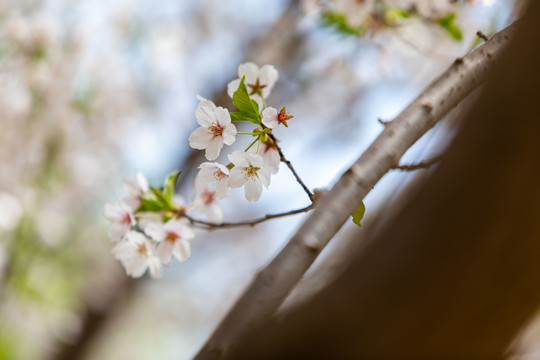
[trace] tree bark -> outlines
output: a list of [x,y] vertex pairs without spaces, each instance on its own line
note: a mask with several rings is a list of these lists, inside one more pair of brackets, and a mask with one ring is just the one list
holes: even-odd
[[387,228],[359,254],[357,259],[341,277],[305,305],[282,320],[266,323],[243,337],[229,359],[267,359],[290,358],[329,359],[351,358],[366,359],[501,359],[518,332],[535,313],[540,303],[540,120],[538,112],[540,73],[540,2],[533,2],[508,52],[491,76],[480,98],[439,166],[424,187],[394,219]]

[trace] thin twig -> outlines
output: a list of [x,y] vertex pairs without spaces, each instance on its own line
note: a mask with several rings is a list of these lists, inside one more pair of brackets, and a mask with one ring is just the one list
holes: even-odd
[[428,168],[442,159],[442,155],[438,155],[438,156],[416,163],[410,164],[397,165],[393,168],[397,170],[407,171],[411,171]]
[[268,134],[273,141],[274,143],[275,148],[277,149],[280,156],[280,160],[286,164],[295,177],[297,181],[301,186],[308,196],[310,200],[314,203],[314,194],[309,190],[295,170],[290,161],[286,159],[281,149],[278,144],[277,140],[273,134],[272,133],[268,133]]
[[389,122],[390,121],[386,121],[380,118],[378,118],[377,121],[384,126],[386,126]]
[[240,222],[224,223],[218,223],[220,224],[195,219],[188,215],[184,215],[185,218],[190,221],[191,224],[207,230],[223,229],[228,228],[247,226],[253,226],[271,219],[293,215],[300,213],[307,212],[313,209],[316,203],[312,203],[312,204],[300,209],[292,210],[287,212],[272,214],[268,214],[262,217],[253,220]]
[[481,31],[479,29],[476,34],[478,37],[485,41],[488,41],[489,39],[490,38]]

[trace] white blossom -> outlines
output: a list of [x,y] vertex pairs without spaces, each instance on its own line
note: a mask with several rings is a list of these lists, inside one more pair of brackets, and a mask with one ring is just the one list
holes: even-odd
[[194,202],[196,205],[197,209],[201,210],[207,217],[209,221],[216,223],[221,223],[223,220],[223,212],[219,203],[217,194],[217,190],[213,190],[209,188],[201,182],[195,181],[195,197]]
[[149,192],[149,185],[148,181],[145,176],[141,172],[137,172],[134,178],[129,178],[125,179],[122,185],[127,194],[127,196],[122,201],[135,210],[140,207],[142,201],[141,196]]
[[[271,174],[275,174],[278,172],[281,159],[278,151],[275,146],[270,143],[261,142],[259,151],[259,155],[263,158],[264,164],[263,162],[263,167],[268,170]],[[254,146],[250,148],[249,152],[253,153],[257,153],[257,148],[258,147]]]
[[188,259],[191,253],[190,245],[188,240],[194,237],[194,233],[184,220],[170,220],[164,224],[155,222],[147,224],[146,228],[144,230],[153,240],[159,243],[157,246],[157,255],[162,262],[169,263],[173,255],[179,260],[184,261]]
[[229,83],[227,89],[228,94],[232,99],[234,92],[238,89],[242,77],[245,76],[245,84],[251,99],[255,100],[258,104],[261,110],[263,106],[262,98],[266,99],[269,95],[272,88],[278,79],[278,72],[273,65],[265,65],[260,68],[255,64],[250,62],[239,65],[238,74],[239,78],[234,80]]
[[262,123],[267,127],[271,129],[274,128],[280,124],[282,124],[287,127],[288,127],[287,121],[293,117],[291,114],[286,112],[286,108],[284,106],[278,113],[278,110],[272,107],[268,107],[262,111]]
[[197,121],[201,127],[192,132],[188,139],[191,147],[199,150],[206,149],[205,155],[208,160],[214,160],[218,157],[223,146],[223,144],[230,145],[234,142],[237,131],[235,126],[231,123],[231,119],[228,110],[221,107],[217,107],[212,101],[206,100],[202,100],[196,110],[196,117]]
[[157,278],[161,277],[162,267],[160,259],[156,256],[151,241],[143,234],[136,231],[129,231],[126,235],[125,239],[114,247],[112,251],[113,255],[119,260],[120,260],[125,269],[127,274],[135,278],[141,277],[146,272],[147,268],[153,278]]
[[199,167],[200,170],[196,178],[195,183],[196,187],[201,186],[206,187],[209,183],[216,182],[216,194],[219,199],[224,199],[230,195],[230,187],[228,183],[228,178],[230,173],[228,168],[224,165],[217,163],[204,162]]
[[264,160],[260,155],[241,151],[236,151],[229,155],[229,160],[236,166],[230,171],[229,181],[229,185],[234,188],[240,187],[244,185],[245,198],[249,201],[256,201],[260,198],[262,191],[262,185],[268,187],[270,183],[270,173],[267,169],[263,168]]
[[113,222],[108,234],[111,241],[116,242],[122,239],[135,223],[135,219],[131,209],[128,205],[121,201],[118,203],[109,203],[105,204],[103,213],[104,217]]

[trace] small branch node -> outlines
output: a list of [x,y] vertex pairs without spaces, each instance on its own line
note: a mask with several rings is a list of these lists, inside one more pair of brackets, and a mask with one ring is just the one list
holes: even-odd
[[484,41],[488,41],[489,39],[490,38],[481,31],[479,29],[476,34],[477,36],[478,37]]
[[384,126],[386,126],[392,121],[390,120],[391,121],[386,121],[380,118],[378,118],[377,121]]
[[393,169],[404,171],[413,171],[421,169],[424,169],[428,168],[438,162],[442,159],[442,155],[441,155],[416,163],[410,164],[396,165]]

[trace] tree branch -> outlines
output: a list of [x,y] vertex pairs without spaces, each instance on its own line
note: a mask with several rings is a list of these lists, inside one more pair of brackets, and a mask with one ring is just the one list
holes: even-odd
[[412,171],[421,169],[425,169],[430,167],[441,160],[443,156],[442,155],[438,155],[438,156],[422,161],[417,163],[409,164],[396,165],[393,169],[405,171]]
[[313,202],[311,205],[299,209],[293,210],[286,212],[274,214],[268,214],[262,217],[253,220],[241,222],[225,223],[218,223],[220,224],[199,220],[195,219],[188,215],[183,215],[191,224],[207,230],[212,230],[229,228],[247,226],[253,226],[271,219],[293,215],[300,213],[307,212],[313,209],[315,205]]
[[197,355],[195,359],[221,359],[240,337],[258,325],[270,319],[295,285],[326,245],[351,215],[358,205],[381,178],[390,170],[397,166],[402,155],[425,133],[431,128],[462,100],[486,80],[494,62],[498,58],[514,32],[516,26],[510,26],[464,57],[458,59],[396,118],[387,124],[379,136],[322,198],[315,209],[307,218],[289,242],[265,269],[260,271]]

